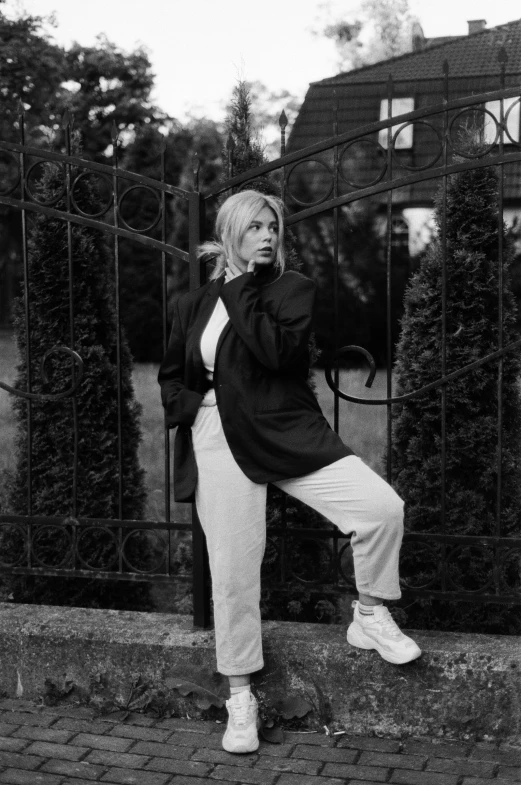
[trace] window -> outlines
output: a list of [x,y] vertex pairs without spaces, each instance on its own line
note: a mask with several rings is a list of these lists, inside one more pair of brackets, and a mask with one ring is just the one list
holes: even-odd
[[[391,104],[391,116],[395,117],[410,112],[414,110],[414,98],[393,98]],[[395,145],[395,149],[410,149],[413,145],[413,125],[408,125],[397,137]],[[383,99],[380,105],[380,120],[384,120],[388,118],[388,99]],[[387,148],[388,129],[381,129],[379,133],[379,142],[382,147]],[[397,131],[401,124],[399,124],[391,127],[391,136]]]
[[[503,140],[505,144],[511,144],[513,139],[514,142],[519,142],[520,138],[520,103],[517,97],[503,99],[503,109],[505,118],[510,107],[517,103],[509,114],[507,120],[507,127],[510,138],[504,133]],[[488,145],[493,143],[496,135],[497,127],[495,123],[489,115],[485,115],[484,126],[484,140]],[[500,117],[500,100],[485,103],[485,109],[491,113],[499,123]]]

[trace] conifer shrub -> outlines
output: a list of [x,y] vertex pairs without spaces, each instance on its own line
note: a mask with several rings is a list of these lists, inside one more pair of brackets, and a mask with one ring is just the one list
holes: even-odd
[[[446,533],[453,535],[492,536],[497,534],[498,462],[501,466],[501,535],[507,537],[521,534],[521,400],[519,384],[521,364],[518,351],[505,355],[500,388],[498,362],[489,362],[446,385],[446,480],[445,485]],[[519,337],[509,271],[512,254],[507,239],[507,231],[499,217],[497,168],[489,166],[455,174],[448,177],[446,204],[446,374],[498,350],[501,328],[504,346]],[[392,461],[393,486],[405,501],[405,531],[442,534],[442,388],[394,406]],[[405,311],[395,367],[395,395],[405,395],[442,377],[442,275],[444,251],[442,236],[443,193],[440,188],[436,202],[437,235],[427,251],[405,294]],[[521,629],[519,610],[498,604],[418,599],[406,608],[408,627],[445,629],[466,632],[519,633]],[[502,592],[520,588],[519,560],[503,552],[495,566],[491,549],[463,546],[450,556],[446,567],[451,591],[478,590],[490,582],[486,593],[493,594],[495,572]],[[442,546],[413,544],[402,548],[401,575],[405,583],[415,588],[428,583],[440,570],[443,557]],[[469,138],[467,142],[470,152],[481,153],[480,142]],[[501,454],[498,445],[498,415],[502,411]],[[504,255],[499,259],[499,231],[503,234]],[[503,293],[500,299],[500,274],[503,278]],[[437,578],[433,587],[441,588]]]
[[[67,520],[71,517],[119,518],[118,416],[117,389],[117,326],[115,306],[113,260],[104,236],[91,227],[72,225],[72,294],[74,317],[74,347],[84,362],[84,374],[76,396],[76,416],[72,398],[32,404],[31,481],[32,514],[36,516],[58,516],[64,520],[61,528],[34,528],[36,553],[48,566],[60,566],[69,547]],[[68,243],[66,222],[40,212],[31,219],[29,230],[29,339],[26,331],[23,298],[16,302],[15,331],[20,359],[15,387],[25,390],[29,373],[34,393],[59,393],[71,387],[71,358],[61,354],[52,354],[45,365],[46,379],[39,370],[46,351],[57,346],[70,346]],[[148,608],[148,587],[134,583],[78,578],[8,576],[14,601],[113,608]],[[138,463],[139,425],[140,408],[134,397],[131,374],[132,360],[124,334],[120,334],[123,518],[142,519],[145,499],[144,474]],[[18,431],[16,468],[9,492],[9,510],[18,514],[28,514],[27,403],[19,397],[13,402]],[[101,530],[91,530],[83,535],[81,554],[89,566],[117,569],[116,543]],[[65,209],[65,197],[60,195],[64,180],[63,167],[47,164],[37,185],[39,201],[56,200],[55,209]],[[75,196],[81,209],[91,214],[100,209],[101,200],[93,177],[85,177],[76,185]],[[128,544],[135,564],[145,569],[151,555],[147,538],[135,533]],[[73,506],[73,480],[75,416],[78,436],[77,506]],[[27,341],[30,340],[30,369],[25,362]]]

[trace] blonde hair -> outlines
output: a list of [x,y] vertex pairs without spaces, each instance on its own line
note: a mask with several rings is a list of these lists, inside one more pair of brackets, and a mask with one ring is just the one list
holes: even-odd
[[244,190],[236,193],[226,199],[218,211],[215,227],[215,239],[200,245],[197,253],[199,258],[209,253],[215,260],[215,266],[209,277],[212,281],[225,274],[228,259],[233,259],[238,256],[239,247],[246,232],[255,216],[266,206],[274,212],[278,225],[278,241],[274,265],[279,275],[283,273],[285,268],[283,235],[284,225],[284,205],[281,199],[252,190]]

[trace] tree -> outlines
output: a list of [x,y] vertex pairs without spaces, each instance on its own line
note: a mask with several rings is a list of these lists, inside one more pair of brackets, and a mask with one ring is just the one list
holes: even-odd
[[338,18],[333,11],[329,2],[323,6],[325,13],[319,24],[319,29],[314,34],[333,39],[338,55],[338,66],[341,71],[347,71],[412,51],[412,30],[415,20],[411,13],[408,0],[367,0],[355,11],[352,19]]
[[[518,380],[521,367],[518,353],[505,356],[501,393],[498,397],[498,363],[490,362],[447,385],[446,430],[446,527],[449,534],[485,536],[495,535],[499,459],[501,463],[501,529],[503,537],[520,534],[521,401]],[[498,349],[500,314],[500,270],[504,285],[501,305],[503,316],[502,335],[504,346],[518,337],[515,303],[511,288],[509,270],[511,258],[505,226],[498,227],[498,180],[494,166],[456,173],[448,178],[446,213],[446,373],[450,373]],[[394,486],[406,501],[406,530],[439,533],[442,492],[442,415],[440,389],[396,406],[393,428],[392,468]],[[442,243],[443,195],[440,190],[436,205],[437,237],[428,250],[406,293],[404,316],[395,369],[396,395],[403,395],[441,378],[443,248]],[[426,601],[416,601],[407,611],[409,626],[498,633],[520,632],[519,614],[506,606]],[[478,589],[493,570],[489,551],[464,548],[447,564],[449,576],[461,589]],[[433,550],[419,545],[403,549],[402,576],[414,585],[425,584],[435,573],[442,556],[438,546]],[[519,569],[514,562],[504,558],[499,567],[501,581],[519,588]],[[498,453],[499,397],[502,413],[502,452]],[[502,264],[497,253],[500,230],[506,250]],[[468,149],[472,154],[481,152],[480,142],[468,139]]]
[[[120,518],[119,497],[117,333],[114,298],[113,262],[102,234],[88,227],[72,226],[72,294],[74,317],[74,348],[84,361],[84,375],[77,394],[76,405],[70,400],[40,402],[32,406],[31,481],[32,514],[46,516],[103,518]],[[57,345],[70,346],[68,243],[65,225],[60,219],[37,213],[32,222],[29,235],[30,338],[27,333],[22,298],[16,305],[15,329],[20,357],[16,387],[25,390],[30,376],[34,393],[56,393],[67,389],[71,382],[71,360],[55,353],[46,364],[48,379],[42,378],[39,366],[47,350]],[[147,589],[121,583],[81,579],[40,578],[25,581],[13,576],[13,589],[16,601],[119,607],[134,603],[147,603]],[[137,449],[140,438],[139,419],[140,408],[134,398],[131,375],[131,358],[123,333],[120,345],[121,379],[122,488],[122,517],[141,518],[145,499],[144,475],[138,464]],[[10,492],[10,509],[17,514],[27,515],[28,478],[26,402],[16,398],[14,406],[18,429],[16,469]],[[115,545],[99,530],[92,530],[84,537],[82,553],[89,564],[107,569],[114,561]],[[57,564],[67,528],[65,520],[62,534],[58,529],[35,529],[38,553],[49,563]],[[60,167],[47,165],[39,184],[40,199],[47,200],[60,193],[62,180]],[[90,179],[84,179],[77,185],[77,197],[83,210],[92,213],[99,209],[101,200]],[[74,478],[75,420],[78,440],[77,505],[73,497]],[[30,368],[25,364],[25,352],[29,340],[31,357]],[[65,202],[61,196],[54,209],[65,209]],[[140,541],[142,556],[146,559],[146,543]],[[81,152],[75,144],[74,155]]]

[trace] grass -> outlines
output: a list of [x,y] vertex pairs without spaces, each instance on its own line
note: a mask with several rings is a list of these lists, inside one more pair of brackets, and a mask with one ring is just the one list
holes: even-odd
[[[147,519],[162,520],[166,509],[164,503],[165,473],[163,417],[157,382],[157,364],[137,364],[134,369],[133,376],[136,397],[143,407],[141,423],[143,437],[139,449],[140,463],[146,471],[146,483],[148,495]],[[382,474],[382,457],[386,442],[386,406],[365,406],[339,400],[339,432],[342,439],[367,463],[376,471]],[[0,435],[2,446],[0,453],[0,471],[14,468],[14,447],[16,427],[13,416],[11,395],[0,388]],[[370,390],[364,387],[367,372],[362,370],[340,372],[340,389],[356,397],[385,397],[385,373],[378,372],[373,386]],[[12,385],[15,375],[16,351],[12,337],[6,333],[0,334],[0,380]],[[332,426],[334,417],[334,395],[327,385],[323,370],[316,370],[314,376],[317,395],[325,416]],[[190,522],[190,505],[177,504],[172,501],[172,520]]]

